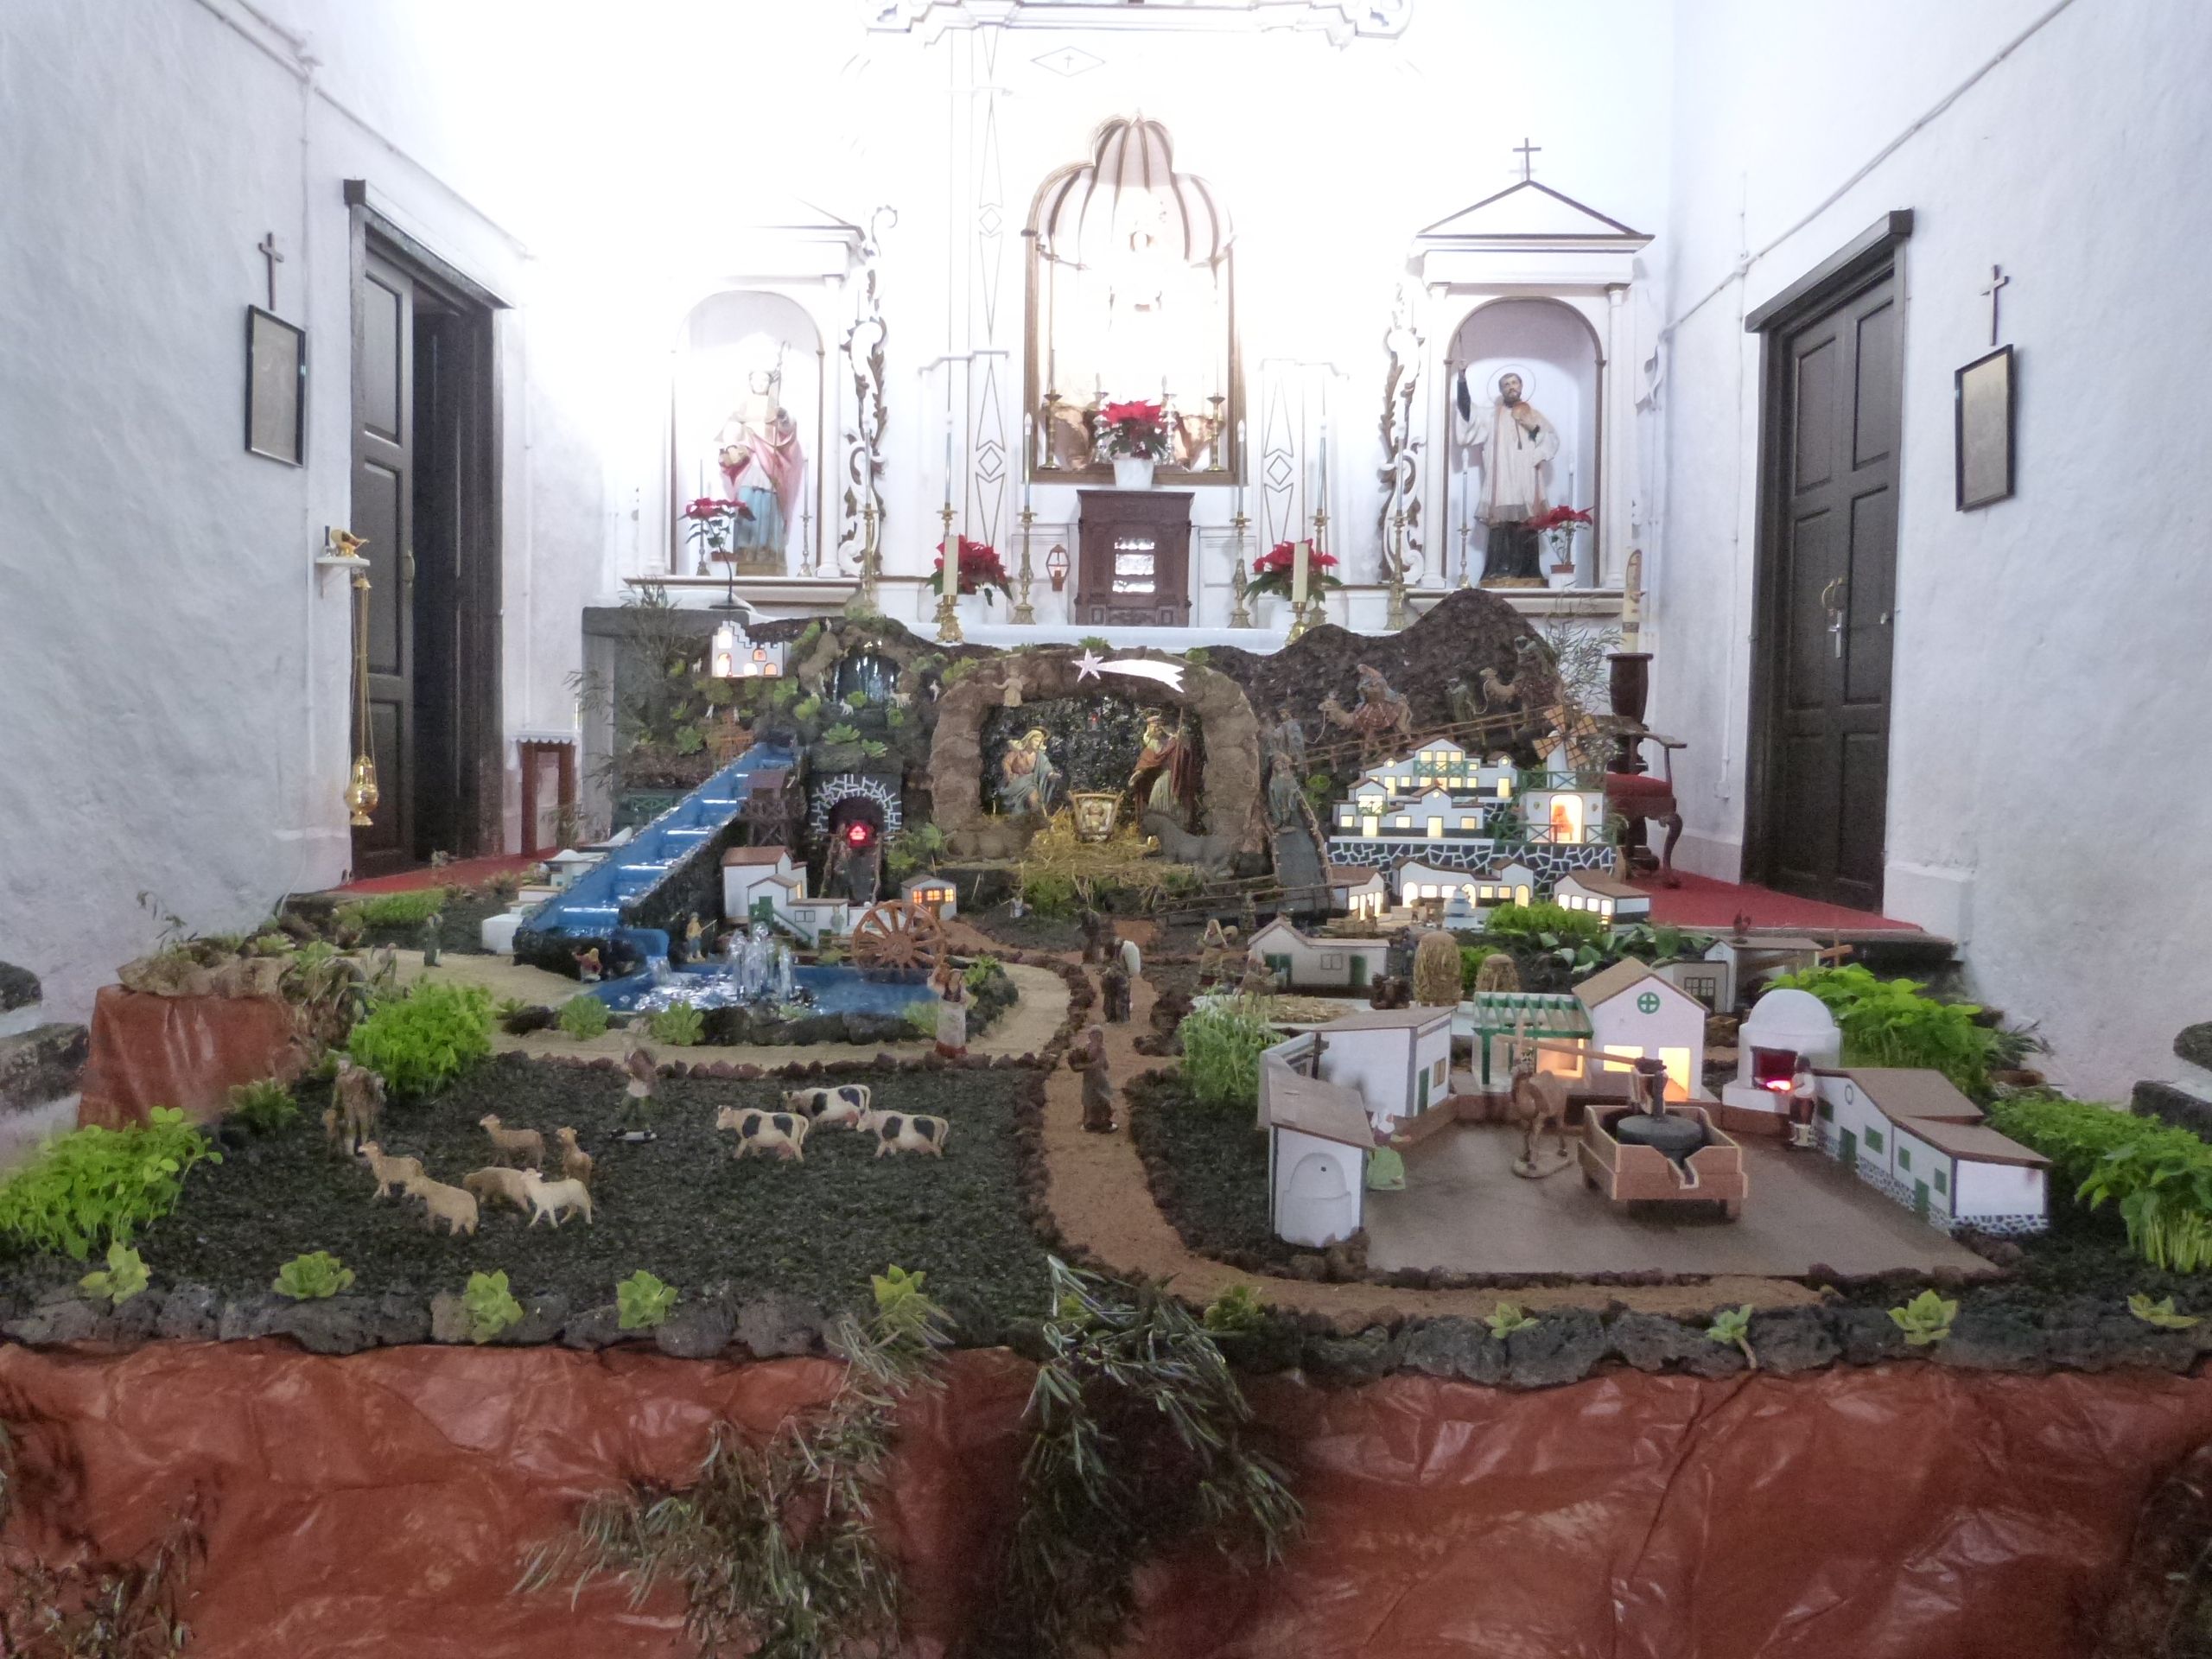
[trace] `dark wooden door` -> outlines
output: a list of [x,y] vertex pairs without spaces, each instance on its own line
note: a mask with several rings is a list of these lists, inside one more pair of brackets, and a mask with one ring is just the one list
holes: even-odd
[[415,489],[415,283],[408,273],[373,253],[365,253],[358,268],[353,308],[352,530],[368,540],[362,553],[371,564],[366,605],[368,731],[381,795],[368,826],[353,831],[353,872],[358,876],[387,872],[413,864],[415,793],[415,671],[413,503]]
[[1815,316],[1780,327],[1770,345],[1766,499],[1769,504],[1760,580],[1764,698],[1762,835],[1765,881],[1781,891],[1867,910],[1880,908],[1884,874],[1900,426],[1902,417],[1900,320],[1894,270],[1887,267]]
[[1079,543],[1071,616],[1077,625],[1188,626],[1191,605],[1188,572],[1192,493],[1186,491],[1129,491],[1080,489]]

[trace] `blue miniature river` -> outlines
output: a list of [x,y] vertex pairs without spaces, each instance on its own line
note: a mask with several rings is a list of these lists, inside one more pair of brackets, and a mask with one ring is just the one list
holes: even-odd
[[[849,966],[795,965],[792,973],[795,986],[810,1003],[812,1012],[830,1014],[859,1013],[897,1016],[912,1005],[932,999],[933,992],[919,973],[906,978],[870,977]],[[650,972],[641,972],[598,984],[592,991],[616,1012],[631,1012],[643,1007],[664,1007],[677,1001],[689,1001],[702,1010],[734,1005],[737,1000],[721,962],[712,962],[675,968],[669,980],[657,985]]]

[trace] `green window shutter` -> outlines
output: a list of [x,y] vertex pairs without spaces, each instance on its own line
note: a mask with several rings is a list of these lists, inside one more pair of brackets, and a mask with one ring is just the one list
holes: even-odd
[[1911,1167],[1910,1149],[1901,1146],[1896,1156],[1899,1168],[1908,1169]]
[[1870,1128],[1865,1133],[1865,1144],[1869,1151],[1879,1153],[1884,1149],[1884,1141],[1882,1131]]
[[1834,1105],[1828,1101],[1824,1099],[1818,1102],[1818,1116],[1821,1120],[1832,1122],[1834,1116]]
[[1934,1171],[1933,1180],[1935,1191],[1940,1194],[1948,1194],[1948,1172],[1940,1166]]

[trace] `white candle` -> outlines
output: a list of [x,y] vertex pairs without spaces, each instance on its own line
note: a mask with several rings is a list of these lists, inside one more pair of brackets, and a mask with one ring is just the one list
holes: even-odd
[[944,505],[949,507],[951,502],[952,481],[953,428],[951,413],[948,410],[944,429],[944,465],[945,487]]
[[1236,452],[1233,463],[1236,467],[1235,503],[1235,516],[1241,518],[1244,514],[1244,504],[1243,467],[1246,426],[1245,421],[1240,419],[1236,428]]
[[1025,454],[1022,504],[1025,512],[1032,509],[1033,469],[1033,466],[1034,419],[1032,413],[1026,411],[1024,417],[1024,451]]
[[1640,587],[1642,554],[1640,550],[1631,550],[1626,556],[1621,617],[1621,652],[1634,652],[1639,650],[1641,600]]
[[1309,539],[1300,538],[1296,543],[1294,554],[1293,594],[1294,614],[1303,607],[1306,600],[1309,577],[1308,557],[1312,544]]

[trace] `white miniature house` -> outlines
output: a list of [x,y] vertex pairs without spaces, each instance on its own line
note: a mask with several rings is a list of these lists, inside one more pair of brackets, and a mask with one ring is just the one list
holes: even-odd
[[1624,926],[1649,921],[1651,912],[1651,895],[1618,878],[1588,871],[1572,871],[1561,876],[1554,886],[1552,900],[1567,910],[1594,912],[1609,925]]
[[1352,918],[1364,920],[1379,917],[1389,904],[1389,884],[1385,873],[1378,868],[1332,865],[1328,873],[1332,907],[1346,912]]
[[583,874],[601,863],[606,855],[601,852],[563,849],[545,861],[551,885],[556,891],[566,890]]
[[725,920],[739,923],[781,912],[794,893],[804,895],[804,876],[797,877],[788,849],[779,846],[743,846],[727,849],[721,859],[722,912]]
[[1374,1147],[1374,1134],[1357,1090],[1301,1074],[1271,1051],[1261,1059],[1259,1105],[1262,1122],[1268,1132],[1270,1222],[1275,1235],[1288,1243],[1319,1249],[1352,1236],[1363,1225],[1368,1158]]
[[1384,974],[1389,949],[1388,940],[1308,935],[1279,916],[1255,931],[1247,944],[1248,956],[1259,959],[1283,988],[1364,990]]
[[1903,1068],[1853,1068],[1816,1072],[1818,1143],[1868,1183],[1946,1231],[1962,1225],[1999,1235],[2039,1232],[2048,1225],[2048,1159],[1986,1126],[1981,1111],[1938,1071]]
[[909,906],[932,910],[942,918],[951,918],[957,915],[957,888],[950,878],[934,873],[925,873],[907,878],[901,887],[901,895]]
[[1669,1100],[1707,1098],[1702,1084],[1707,1011],[1701,1003],[1641,961],[1628,958],[1592,976],[1573,988],[1590,1023],[1592,1046],[1600,1052],[1624,1057],[1655,1057],[1665,1063]]
[[1444,1101],[1448,1094],[1452,1020],[1456,1009],[1440,1007],[1360,1011],[1318,1027],[1293,1042],[1318,1041],[1318,1077],[1357,1090],[1378,1135],[1382,1136]]

